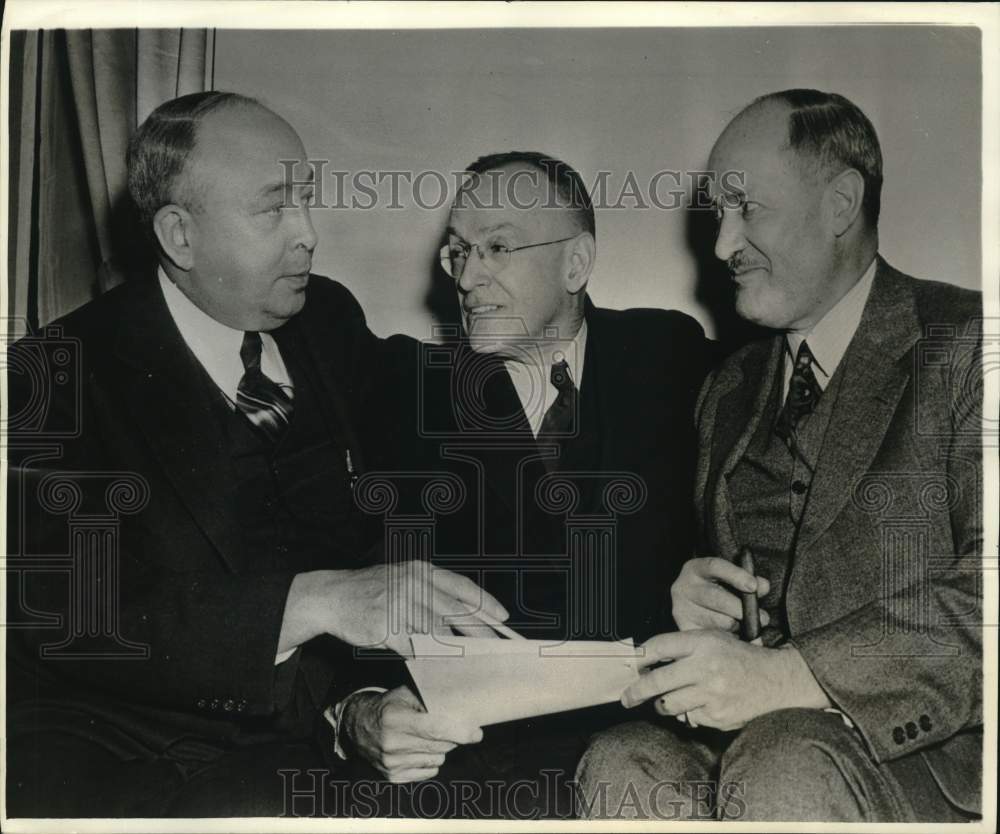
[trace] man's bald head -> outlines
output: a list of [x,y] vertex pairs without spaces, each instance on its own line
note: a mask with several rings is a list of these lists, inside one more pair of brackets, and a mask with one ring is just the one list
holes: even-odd
[[130,141],[127,156],[127,176],[129,192],[138,209],[143,228],[149,232],[154,214],[165,205],[176,202],[193,207],[198,202],[197,187],[183,176],[188,162],[197,144],[199,127],[210,114],[231,108],[255,108],[268,115],[278,118],[255,99],[232,92],[210,91],[186,95],[168,101],[156,108],[142,124]]
[[740,130],[749,121],[784,120],[784,141],[781,147],[796,154],[803,165],[803,171],[826,181],[848,168],[857,170],[863,179],[865,188],[862,212],[868,228],[874,230],[878,223],[883,175],[882,153],[875,129],[865,114],[852,102],[842,95],[809,89],[790,89],[761,96],[749,104],[729,125],[718,142],[722,142],[731,130]]

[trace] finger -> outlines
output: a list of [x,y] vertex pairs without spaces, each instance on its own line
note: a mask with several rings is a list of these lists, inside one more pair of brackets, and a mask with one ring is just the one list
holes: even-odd
[[467,636],[483,638],[498,638],[502,636],[515,639],[521,638],[501,622],[482,609],[473,609],[466,603],[450,595],[440,591],[435,591],[433,604],[438,620],[444,627],[453,629]]
[[746,592],[755,592],[758,586],[756,577],[729,560],[717,557],[707,557],[696,560],[695,575],[705,579],[717,582],[722,582],[739,591]]
[[469,722],[434,714],[422,714],[415,718],[410,725],[407,731],[427,741],[450,742],[456,745],[474,744],[482,740],[483,733],[481,728]]
[[756,592],[758,597],[764,597],[770,591],[770,583],[767,578],[758,575],[756,578],[757,580],[757,585]]
[[651,698],[689,686],[699,677],[694,664],[678,663],[671,663],[640,675],[639,679],[626,689],[621,698],[623,704],[626,708],[631,708]]
[[465,636],[489,639],[503,639],[500,634],[487,624],[479,620],[467,621],[468,614],[466,620],[451,622],[450,626],[461,634]]
[[385,695],[385,700],[397,702],[414,710],[422,713],[426,711],[422,703],[418,697],[409,686],[403,685],[392,690]]
[[388,755],[407,755],[420,756],[445,755],[455,749],[458,745],[448,741],[428,739],[406,731],[397,731],[385,739],[382,749]]
[[[685,715],[689,724],[692,720],[692,712],[698,708],[704,706],[704,699],[697,687],[689,686],[673,692],[664,694],[657,698],[654,705],[656,711],[661,715],[678,716]],[[697,726],[696,722],[691,726]]]
[[742,615],[742,601],[741,597],[724,587],[716,584],[706,583],[691,590],[687,597],[693,603],[712,612],[720,613],[737,621]]
[[438,768],[445,762],[445,753],[412,752],[414,753],[395,753],[383,755],[382,764],[387,770],[398,772],[408,770],[414,770]]
[[751,645],[759,646],[763,646],[763,641],[761,637],[758,637],[751,641],[750,642]]
[[740,621],[724,615],[698,608],[694,608],[689,615],[682,607],[674,607],[674,617],[680,631],[686,631],[704,629],[715,629],[730,632],[738,631]]
[[711,722],[705,714],[704,709],[699,707],[691,710],[686,713],[688,717],[689,725],[693,727],[706,726],[711,726]]
[[760,621],[761,626],[767,626],[770,622],[771,619],[769,614],[764,608],[759,608],[758,610]]
[[409,769],[399,772],[387,772],[386,777],[389,782],[398,784],[411,782],[422,781],[434,777],[438,772],[438,768],[425,768],[421,769]]
[[640,665],[647,666],[658,661],[680,658],[688,655],[694,650],[699,638],[704,633],[703,629],[694,631],[672,632],[656,635],[645,642],[638,647],[637,655]]
[[495,618],[502,621],[509,619],[509,613],[498,600],[474,582],[466,577],[443,568],[433,568],[432,578],[435,588],[454,598],[468,607],[464,610],[476,611],[482,609]]

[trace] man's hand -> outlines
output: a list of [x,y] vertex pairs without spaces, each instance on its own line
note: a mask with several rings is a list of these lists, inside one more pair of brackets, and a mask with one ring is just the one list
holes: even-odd
[[[768,580],[762,577],[755,577],[737,565],[725,559],[716,557],[699,557],[687,561],[683,566],[679,576],[671,587],[672,613],[674,620],[681,631],[713,628],[733,632],[738,630],[742,614],[742,604],[739,592],[755,591],[759,598],[764,596],[770,588]],[[761,626],[769,624],[769,616],[765,610],[760,609]]]
[[297,575],[290,586],[277,651],[279,655],[325,632],[356,647],[387,648],[407,657],[411,653],[409,635],[415,633],[451,635],[451,627],[471,636],[496,637],[496,633],[474,617],[479,611],[499,621],[507,620],[509,614],[496,599],[469,579],[446,569],[436,568],[426,561],[412,561],[391,565],[377,565],[356,570],[316,571]]
[[753,718],[778,709],[798,707],[823,709],[832,705],[795,647],[765,648],[743,642],[729,633],[713,629],[663,634],[653,637],[641,647],[645,654],[642,664],[645,668],[668,660],[666,664],[642,673],[639,680],[622,694],[622,703],[629,708],[656,697],[655,709],[662,715],[680,716],[686,713],[695,724],[729,731],[741,728]]
[[482,728],[445,716],[432,716],[425,712],[419,701],[407,686],[403,686],[385,693],[364,692],[350,696],[342,714],[343,726],[341,730],[350,750],[360,755],[391,782],[408,782],[424,780],[436,775],[448,752],[461,744],[476,743],[482,739]]

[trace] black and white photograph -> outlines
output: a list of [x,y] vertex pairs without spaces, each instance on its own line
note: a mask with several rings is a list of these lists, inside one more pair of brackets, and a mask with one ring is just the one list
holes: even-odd
[[2,38],[0,455],[4,496],[0,820],[5,831],[522,830],[875,830],[996,831],[998,556],[1000,428],[1000,5],[913,3],[94,2],[7,0]]

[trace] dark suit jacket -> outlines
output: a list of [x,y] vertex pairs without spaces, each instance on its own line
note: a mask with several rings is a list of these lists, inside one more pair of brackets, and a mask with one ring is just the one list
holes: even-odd
[[[184,747],[188,756],[210,758],[226,745],[310,731],[335,675],[328,654],[318,646],[300,651],[277,669],[274,661],[286,596],[293,576],[301,570],[345,566],[358,554],[290,553],[287,566],[261,573],[247,565],[241,547],[229,458],[213,400],[219,393],[179,336],[156,281],[137,277],[50,326],[44,339],[24,339],[9,351],[11,413],[23,415],[19,425],[11,425],[10,551],[21,571],[10,574],[10,612],[30,627],[9,629],[9,732],[60,730],[88,734],[123,755],[144,755]],[[274,334],[280,346],[293,339],[316,372],[318,398],[328,420],[343,426],[356,468],[364,464],[353,430],[374,342],[358,304],[343,286],[313,275],[303,311]],[[67,530],[103,515],[117,516],[115,535],[100,547],[117,554],[117,588],[106,576],[107,610],[113,609],[113,636],[75,641],[68,652],[51,654],[51,646],[72,629],[70,577],[63,563],[48,557],[82,548]],[[121,478],[130,486],[108,487]]]
[[[528,637],[604,639],[647,636],[669,626],[669,586],[693,545],[692,485],[695,443],[692,416],[697,392],[708,369],[710,345],[696,321],[678,312],[598,309],[588,301],[585,312],[588,330],[577,426],[573,436],[552,444],[536,443],[508,373],[499,359],[472,353],[466,345],[420,345],[400,338],[391,339],[398,375],[390,426],[369,426],[379,437],[372,444],[371,468],[452,474],[463,483],[464,502],[436,519],[434,557],[438,564],[467,573],[499,598],[512,614],[511,623]],[[613,564],[589,562],[579,549],[572,561],[569,555],[588,535],[594,551],[613,552]],[[558,470],[547,475],[542,456],[558,454]],[[575,594],[581,603],[567,609],[567,597]]]
[[[914,280],[879,260],[873,287],[857,331],[845,355],[841,388],[820,455],[791,561],[784,604],[792,640],[832,702],[853,720],[877,763],[887,763],[904,756],[923,755],[947,799],[966,810],[980,811],[982,706],[981,621],[977,580],[982,555],[981,456],[982,383],[979,350],[982,311],[980,294],[940,283]],[[739,550],[727,482],[756,430],[783,352],[783,335],[748,345],[729,358],[706,382],[698,406],[699,453],[696,494],[702,552],[736,559]]]

